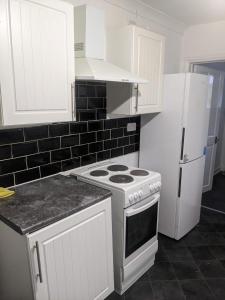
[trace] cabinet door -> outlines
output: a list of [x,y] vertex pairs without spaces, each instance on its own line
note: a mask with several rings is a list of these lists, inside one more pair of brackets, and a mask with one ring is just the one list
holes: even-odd
[[[35,298],[37,300],[82,300],[105,299],[113,290],[113,270],[112,247],[111,207],[111,202],[108,198],[107,200],[63,220],[55,224],[37,232],[28,237],[31,257],[31,262],[33,271]],[[37,275],[41,273],[41,278]]]
[[74,78],[74,53],[73,49],[74,39],[73,6],[62,1],[54,0],[1,0],[0,14],[1,20],[0,30],[1,44],[1,83],[2,113],[2,124],[8,125],[72,120],[71,84],[73,84]]
[[149,80],[149,84],[139,84],[138,91],[138,97],[137,112],[138,114],[158,112],[162,111],[162,83],[164,68],[164,58],[165,38],[162,36],[151,32],[142,28],[134,27],[134,41],[133,72],[138,75],[142,78]]

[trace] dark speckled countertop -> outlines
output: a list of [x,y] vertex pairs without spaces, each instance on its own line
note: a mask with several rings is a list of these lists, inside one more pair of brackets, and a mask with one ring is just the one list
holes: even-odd
[[22,185],[15,188],[15,195],[0,201],[0,219],[21,234],[30,233],[84,209],[111,196],[111,192],[105,189],[88,184],[77,180],[73,177],[68,177],[61,175],[58,175]]

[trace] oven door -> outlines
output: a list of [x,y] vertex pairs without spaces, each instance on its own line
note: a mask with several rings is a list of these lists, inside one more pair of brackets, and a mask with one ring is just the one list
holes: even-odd
[[160,193],[157,193],[152,196],[146,198],[140,202],[130,207],[125,210],[125,259],[132,254],[145,244],[150,241],[153,237],[157,236],[158,218],[158,205],[160,197]]

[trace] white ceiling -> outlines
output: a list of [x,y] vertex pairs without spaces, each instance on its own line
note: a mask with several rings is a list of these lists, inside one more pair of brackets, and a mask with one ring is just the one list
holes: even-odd
[[180,21],[188,25],[200,24],[205,23],[214,22],[218,21],[223,20],[225,21],[225,0],[140,0],[144,3],[147,4],[153,8],[161,11],[170,16],[175,18]]

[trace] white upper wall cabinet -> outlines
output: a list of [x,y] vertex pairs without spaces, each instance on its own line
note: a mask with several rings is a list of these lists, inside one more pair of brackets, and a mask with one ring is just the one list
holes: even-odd
[[108,112],[118,114],[140,114],[153,113],[162,111],[162,85],[164,69],[165,37],[163,36],[133,25],[129,25],[121,29],[108,32],[108,46],[107,53],[109,61],[122,67],[135,74],[149,81],[147,84],[140,84],[133,87],[128,84],[121,84],[119,89],[115,84],[108,83]]
[[72,120],[73,103],[72,102],[75,73],[74,66],[74,29],[73,6],[62,1],[54,0],[1,0],[0,7],[0,38],[1,42],[0,63],[1,69],[0,73],[1,95],[1,121],[2,125],[11,125]]

